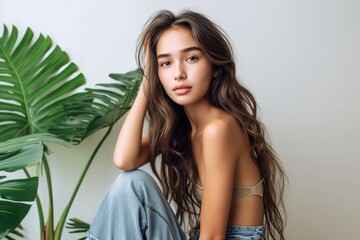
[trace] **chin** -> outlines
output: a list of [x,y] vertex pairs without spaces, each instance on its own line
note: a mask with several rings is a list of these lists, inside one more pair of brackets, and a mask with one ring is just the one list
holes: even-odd
[[178,96],[174,97],[171,97],[172,101],[181,106],[185,106],[192,105],[202,102],[204,99],[205,98],[200,98],[200,99],[188,96]]
[[175,103],[181,106],[184,106],[192,104],[186,101],[174,101]]
[[175,102],[175,103],[179,105],[184,107],[187,106],[193,105],[197,103],[199,101],[185,100],[178,100],[173,102]]

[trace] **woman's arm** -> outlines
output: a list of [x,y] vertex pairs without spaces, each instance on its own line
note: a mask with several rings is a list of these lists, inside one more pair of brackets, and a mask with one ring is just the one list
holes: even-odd
[[239,151],[236,143],[238,139],[234,130],[234,124],[221,120],[216,120],[210,124],[204,129],[203,136],[203,154],[204,160],[203,164],[204,168],[203,193],[200,217],[200,240],[221,239],[225,239],[225,235],[227,226],[231,202],[236,162],[239,157]]
[[115,166],[123,170],[132,170],[137,168],[147,163],[149,156],[149,140],[147,134],[142,134],[143,129],[143,125],[146,112],[147,105],[147,101],[146,97],[144,93],[144,86],[146,79],[144,79],[142,83],[138,94],[123,124],[120,131],[116,144],[113,159]]

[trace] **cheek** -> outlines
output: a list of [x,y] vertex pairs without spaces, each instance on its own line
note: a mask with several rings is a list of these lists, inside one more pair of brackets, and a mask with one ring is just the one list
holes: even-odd
[[203,73],[202,77],[204,86],[208,87],[209,85],[210,87],[211,82],[213,79],[213,73],[212,69],[206,66],[205,68],[204,66],[201,72]]
[[158,74],[159,80],[162,86],[165,88],[164,84],[166,83],[166,79],[165,81],[166,77],[164,75],[161,71],[158,71]]
[[167,72],[162,70],[158,70],[157,73],[158,71],[158,76],[162,84],[165,83],[166,83],[167,79],[168,79]]
[[162,76],[159,74],[160,83],[163,87],[166,93],[169,95],[169,94],[171,91],[171,87],[169,83],[169,82],[166,77]]
[[202,62],[201,64],[197,66],[198,67],[194,69],[198,75],[202,76],[202,78],[209,80],[210,78],[210,81],[213,77],[214,73],[212,65],[208,62]]

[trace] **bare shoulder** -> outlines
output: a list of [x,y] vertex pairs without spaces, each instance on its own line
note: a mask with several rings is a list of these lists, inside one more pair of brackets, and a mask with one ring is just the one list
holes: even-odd
[[244,133],[237,119],[232,116],[228,114],[221,114],[211,120],[206,126],[203,131],[203,145],[206,150],[212,149],[210,150],[212,151],[216,149],[224,154],[227,153],[239,157],[244,148],[243,148],[247,141]]
[[219,140],[224,140],[223,138],[229,139],[228,138],[235,140],[232,138],[239,138],[239,134],[242,135],[242,131],[239,122],[232,116],[226,113],[224,115],[224,113],[217,116],[210,121],[205,127],[203,132],[203,136],[204,140],[209,139],[214,140],[218,139]]

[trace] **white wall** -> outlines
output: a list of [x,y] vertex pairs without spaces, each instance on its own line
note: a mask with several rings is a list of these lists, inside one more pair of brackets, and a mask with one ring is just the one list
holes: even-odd
[[[288,213],[287,238],[292,240],[313,239],[358,239],[356,230],[360,222],[359,186],[360,180],[358,173],[360,169],[359,157],[360,89],[360,2],[355,0],[257,1],[253,0],[243,1],[216,0],[198,1],[163,1],[67,0],[57,1],[37,0],[29,1],[11,0],[0,0],[0,24],[16,25],[22,34],[29,25],[35,32],[48,35],[68,53],[87,78],[87,86],[109,81],[108,73],[132,71],[136,66],[134,59],[135,42],[146,19],[157,10],[165,8],[175,11],[185,8],[202,11],[224,28],[232,40],[237,53],[238,75],[256,96],[262,111],[262,117],[268,128],[272,141],[282,160],[289,178],[289,185],[286,197],[286,204]],[[119,172],[111,163],[112,153],[117,133],[120,127],[119,122],[95,160],[75,202],[69,216],[91,221],[98,205],[106,189]],[[75,149],[66,149],[54,146],[51,164],[56,199],[57,217],[67,201],[83,166],[103,132],[99,132]],[[25,221],[28,239],[38,239],[36,211],[34,207]],[[64,232],[64,239],[76,239]]]

